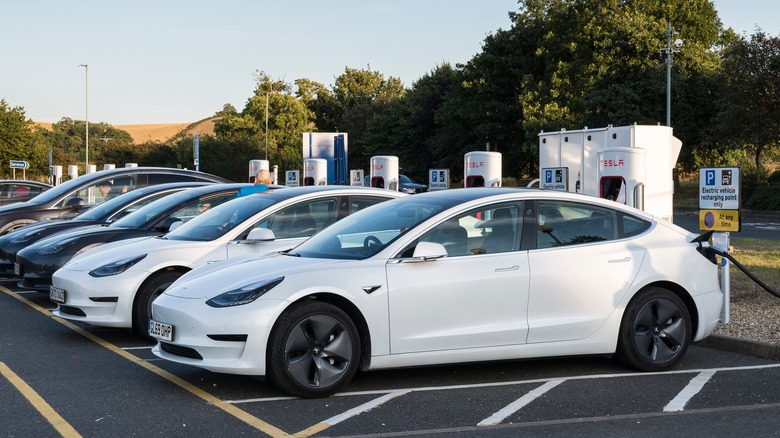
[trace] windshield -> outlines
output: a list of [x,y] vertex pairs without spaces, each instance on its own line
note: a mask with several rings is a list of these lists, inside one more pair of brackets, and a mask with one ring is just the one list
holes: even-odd
[[259,194],[235,199],[215,207],[210,208],[186,223],[167,234],[164,238],[172,240],[207,241],[217,239],[236,226],[242,223],[259,212],[273,205],[280,200],[275,197]]
[[52,188],[27,201],[27,204],[40,204],[49,202],[54,200],[65,194],[66,194],[82,186],[82,181],[77,180],[80,178],[74,178]]
[[457,201],[450,199],[424,199],[410,197],[385,202],[353,214],[325,229],[300,245],[293,250],[294,254],[304,257],[361,260],[375,255],[400,236],[413,229],[422,222],[436,214],[455,205]]
[[173,194],[143,207],[112,223],[111,226],[122,228],[139,228],[148,226],[160,219],[162,215],[170,210],[188,202],[197,197],[195,193],[185,189],[184,191]]

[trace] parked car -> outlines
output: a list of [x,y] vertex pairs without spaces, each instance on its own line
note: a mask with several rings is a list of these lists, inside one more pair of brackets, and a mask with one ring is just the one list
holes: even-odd
[[0,180],[0,206],[21,202],[25,202],[53,187],[49,184],[35,181],[17,180]]
[[[59,218],[71,218],[115,195],[142,187],[163,183],[192,181],[211,182],[231,182],[225,178],[196,171],[169,168],[137,167],[105,170],[80,176],[56,186],[25,202],[0,207],[0,235],[25,225],[46,219]],[[100,187],[111,189],[107,196],[102,195]]]
[[234,183],[230,184],[212,184],[185,190],[162,198],[106,226],[96,225],[56,234],[28,246],[17,253],[15,268],[15,275],[22,278],[18,287],[48,292],[54,272],[76,255],[106,243],[146,236],[157,236],[167,233],[171,228],[189,220],[201,213],[201,206],[208,204],[212,207],[233,199],[240,188],[250,185],[245,183]]
[[107,201],[76,216],[71,220],[57,219],[41,221],[21,227],[0,237],[0,277],[14,276],[14,266],[17,252],[40,240],[60,232],[90,225],[101,225],[108,224],[156,200],[168,195],[188,188],[210,184],[203,182],[179,182],[153,185],[137,189],[123,194]]
[[252,261],[196,270],[182,277],[153,302],[149,333],[159,340],[152,352],[163,359],[224,373],[264,376],[285,392],[306,398],[330,395],[349,382],[357,370],[558,356],[614,355],[623,363],[639,370],[660,371],[676,365],[691,344],[710,335],[718,323],[723,301],[715,260],[707,256],[695,234],[636,209],[593,197],[563,192],[498,188],[467,188],[424,193],[382,203],[345,218],[291,250]]
[[127,241],[98,248],[66,264],[53,274],[50,297],[58,306],[54,315],[100,326],[133,328],[140,333],[146,335],[152,301],[179,277],[189,270],[225,259],[289,249],[338,220],[369,206],[405,195],[400,193],[377,189],[342,186],[308,186],[281,190],[242,197],[212,208],[165,235],[155,238]]
[[[399,191],[406,193],[412,194],[416,193],[420,193],[428,191],[428,187],[427,185],[414,182],[412,179],[405,175],[401,174],[399,177]],[[370,176],[364,176],[364,186],[368,187],[371,186]]]

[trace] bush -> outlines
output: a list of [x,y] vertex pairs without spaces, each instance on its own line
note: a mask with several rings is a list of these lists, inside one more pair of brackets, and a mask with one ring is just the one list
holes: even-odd
[[743,208],[758,210],[776,211],[780,210],[780,196],[777,191],[780,191],[780,184],[765,184],[767,185],[753,186],[749,189],[750,195],[744,198],[745,200],[742,205]]

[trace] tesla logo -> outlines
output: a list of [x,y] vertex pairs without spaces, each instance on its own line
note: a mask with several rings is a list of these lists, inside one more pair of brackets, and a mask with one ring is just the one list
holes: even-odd
[[481,162],[469,162],[469,168],[480,168],[484,167],[484,162],[480,161]]
[[374,164],[372,167],[373,170],[383,170],[384,168],[383,164]]
[[606,160],[602,160],[602,167],[620,167],[624,166],[624,160],[622,159],[616,159],[618,160],[610,159],[604,159]]
[[316,168],[313,166],[308,166],[304,169],[308,172],[310,172],[314,170]]

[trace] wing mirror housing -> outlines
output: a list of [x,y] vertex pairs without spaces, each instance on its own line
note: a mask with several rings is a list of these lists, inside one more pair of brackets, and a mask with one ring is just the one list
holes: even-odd
[[253,228],[249,233],[246,240],[251,241],[271,241],[275,240],[275,236],[272,230],[265,228]]

